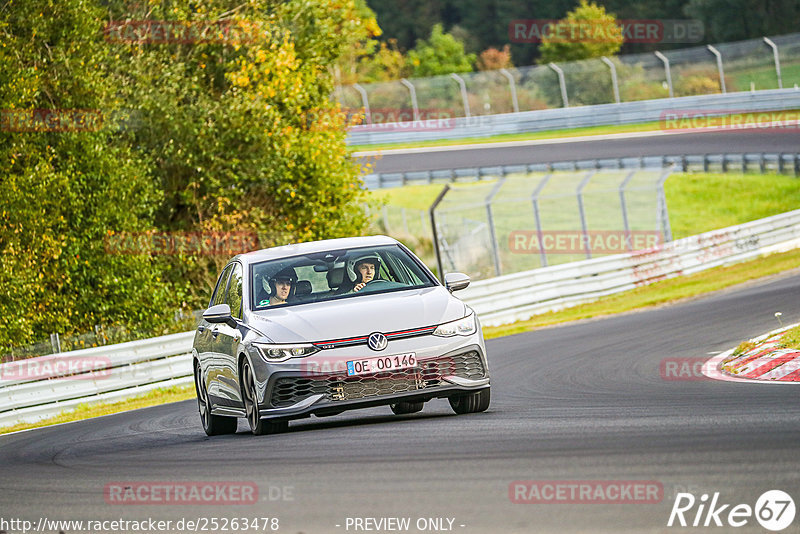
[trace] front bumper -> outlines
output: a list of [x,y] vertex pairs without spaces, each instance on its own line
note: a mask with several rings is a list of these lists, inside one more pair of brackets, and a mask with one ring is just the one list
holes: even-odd
[[[490,378],[482,335],[465,338],[439,340],[439,346],[431,346],[431,336],[393,342],[386,354],[414,352],[419,363],[411,369],[348,377],[340,364],[347,359],[378,355],[378,353],[338,349],[324,351],[304,360],[269,365],[270,371],[260,388],[259,403],[262,419],[291,419],[316,415],[331,415],[347,410],[402,402],[415,402],[451,396],[460,392],[472,392],[489,387]],[[320,362],[336,362],[336,365],[325,365]]]

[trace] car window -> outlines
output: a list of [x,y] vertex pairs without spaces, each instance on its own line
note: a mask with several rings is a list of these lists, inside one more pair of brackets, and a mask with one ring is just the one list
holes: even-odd
[[[295,273],[296,281],[287,302],[281,306],[287,306],[338,299],[355,298],[368,294],[385,293],[438,285],[435,280],[416,257],[397,245],[386,245],[374,247],[362,247],[354,249],[316,253],[252,264],[250,274],[253,303],[264,304],[253,306],[257,310],[266,309],[270,306],[256,294],[261,280],[268,280],[277,273],[288,270]],[[368,269],[363,263],[372,264]],[[371,280],[362,280],[371,276]]]
[[241,319],[242,315],[242,283],[243,285],[242,266],[238,263],[234,263],[232,269],[228,286],[226,301],[229,305],[231,309],[231,314],[233,317]]
[[219,278],[214,292],[210,301],[209,307],[219,304],[224,303],[225,293],[227,286],[227,282],[231,271],[232,265],[228,265],[223,271]]

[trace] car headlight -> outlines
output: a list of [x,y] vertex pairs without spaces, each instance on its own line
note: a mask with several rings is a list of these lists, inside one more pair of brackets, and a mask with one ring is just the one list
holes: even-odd
[[475,313],[473,312],[461,319],[443,324],[438,326],[433,333],[433,335],[444,337],[451,337],[456,335],[467,336],[475,333],[477,329],[475,317]]
[[281,361],[293,358],[300,358],[309,356],[321,350],[312,344],[280,344],[254,343],[254,345],[259,351],[262,357],[266,361]]

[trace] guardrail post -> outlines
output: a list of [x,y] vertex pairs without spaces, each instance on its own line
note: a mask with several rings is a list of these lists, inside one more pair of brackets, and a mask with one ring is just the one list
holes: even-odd
[[51,333],[50,336],[50,340],[53,351],[53,353],[58,353],[62,352],[61,349],[59,334],[57,333]]
[[534,190],[532,194],[531,199],[533,206],[533,210],[539,244],[540,250],[540,258],[542,266],[545,267],[548,265],[547,260],[547,255],[543,243],[543,232],[541,223],[538,199],[542,189],[544,188],[551,177],[553,173],[547,173],[541,180],[540,182]]
[[635,169],[628,174],[620,185],[619,190],[619,195],[624,227],[626,238],[626,244],[629,251],[632,250],[632,246],[630,238],[630,230],[627,207],[625,197],[625,189],[630,181],[636,173]]
[[563,107],[568,108],[569,104],[564,74],[562,69],[552,62],[547,65],[556,72],[558,76],[562,99]]
[[767,37],[762,37],[765,43],[772,48],[779,89],[783,88],[782,82],[782,78],[780,65],[779,52],[776,44],[772,40]]
[[443,264],[440,250],[438,234],[435,216],[435,210],[450,189],[449,184],[447,183],[429,208],[429,212],[433,238],[433,242],[436,259],[439,272],[438,274],[440,280],[444,285],[444,275]]
[[354,83],[353,86],[359,93],[361,95],[362,103],[365,109],[365,120],[367,124],[372,124],[370,107],[366,90],[358,83]]
[[591,259],[591,252],[588,228],[583,201],[583,190],[584,188],[597,171],[590,171],[584,178],[578,187],[576,191],[580,216],[581,220],[582,230],[584,237],[584,243],[587,259]]
[[416,93],[414,85],[406,78],[401,78],[401,83],[408,88],[410,95],[411,100],[414,119],[416,121],[420,120]]
[[489,228],[491,242],[493,253],[495,271],[497,276],[501,276],[502,273],[499,256],[499,252],[491,205],[494,197],[499,191],[506,179],[501,177],[495,185],[485,200],[487,213],[487,220]]
[[704,154],[703,157],[703,168],[704,172],[708,172],[710,167],[709,156],[708,154]]
[[465,82],[462,77],[454,73],[449,74],[459,85],[464,109],[464,113],[466,118],[470,118],[470,110]]
[[712,45],[707,45],[707,49],[713,54],[715,55],[719,74],[721,90],[724,95],[726,92],[726,87],[725,83],[723,66],[721,53]]
[[760,156],[759,161],[760,173],[763,174],[766,172],[766,158],[764,153],[761,153]]
[[615,101],[618,105],[620,102],[620,94],[619,90],[617,74],[615,66],[613,62],[606,56],[602,56],[601,59],[609,68],[611,72],[612,84]]
[[517,94],[516,89],[515,81],[511,73],[507,69],[503,68],[499,70],[502,75],[506,77],[508,81],[511,94],[512,102],[513,109],[515,113],[519,113],[519,107]]
[[673,85],[671,75],[669,59],[663,54],[659,51],[655,51],[654,53],[658,59],[659,59],[663,62],[665,70],[666,79],[668,86],[668,93],[670,98],[674,98]]
[[665,242],[671,242],[672,240],[671,229],[667,207],[664,186],[665,181],[669,177],[673,170],[672,166],[663,172],[657,184],[658,192],[658,207],[659,219],[663,228]]

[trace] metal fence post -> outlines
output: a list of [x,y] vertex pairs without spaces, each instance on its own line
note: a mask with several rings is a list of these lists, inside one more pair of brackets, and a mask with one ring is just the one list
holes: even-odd
[[512,102],[513,109],[515,113],[519,113],[519,107],[515,81],[512,74],[506,68],[500,69],[500,73],[507,78],[511,94]]
[[53,353],[59,353],[61,352],[61,348],[59,334],[57,333],[51,333],[50,336],[50,340],[53,351]]
[[674,98],[673,85],[671,75],[670,64],[669,59],[663,54],[659,51],[655,51],[654,53],[658,59],[659,59],[663,62],[665,70],[666,79],[668,86],[668,93],[670,98]]
[[619,195],[625,233],[627,239],[626,243],[628,250],[632,250],[632,245],[630,240],[631,234],[625,197],[625,189],[630,181],[636,173],[635,169],[629,173],[620,185],[619,190]]
[[464,113],[466,118],[470,118],[470,110],[465,82],[462,77],[454,73],[449,74],[459,85],[464,109]]
[[435,210],[450,189],[449,183],[445,185],[429,209],[430,220],[433,238],[433,243],[438,270],[438,275],[441,282],[444,283],[444,272],[439,243],[439,239],[435,216]]
[[783,88],[782,82],[782,78],[780,65],[779,52],[776,44],[772,40],[767,37],[762,37],[765,43],[772,48],[779,89]]
[[581,182],[576,191],[583,235],[584,237],[584,243],[587,259],[591,259],[591,252],[588,228],[583,201],[583,190],[590,180],[596,173],[597,171],[593,170],[587,174]]
[[420,120],[416,93],[414,85],[406,78],[401,78],[401,83],[408,88],[410,95],[411,100],[414,119],[416,121]]
[[485,202],[487,214],[487,220],[489,228],[492,247],[495,271],[497,276],[501,276],[502,273],[499,256],[499,251],[493,218],[491,204],[495,195],[498,193],[505,181],[505,178],[500,178],[489,194],[485,199]]
[[672,238],[671,229],[667,207],[664,186],[665,181],[669,177],[673,170],[673,166],[671,166],[663,172],[657,184],[658,192],[658,207],[659,217],[664,233],[665,242],[671,242]]
[[725,83],[723,66],[721,53],[712,45],[707,45],[707,49],[713,54],[715,55],[719,74],[721,90],[724,95],[726,92],[726,87]]
[[617,72],[614,64],[607,56],[602,56],[601,59],[610,69],[611,73],[613,91],[615,100],[616,103],[620,104],[620,95],[618,83]]
[[548,173],[542,178],[540,182],[534,190],[532,194],[531,199],[533,206],[533,210],[540,250],[540,259],[543,267],[547,267],[547,255],[543,243],[543,233],[540,216],[539,205],[539,199],[538,198],[542,190],[546,185],[553,173]]
[[370,107],[367,93],[365,89],[359,83],[354,83],[353,86],[361,95],[362,103],[365,109],[365,120],[367,124],[372,124]]
[[559,81],[561,92],[563,107],[568,108],[569,104],[564,74],[562,69],[552,62],[548,64],[551,69],[557,73]]

